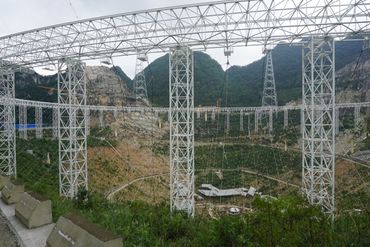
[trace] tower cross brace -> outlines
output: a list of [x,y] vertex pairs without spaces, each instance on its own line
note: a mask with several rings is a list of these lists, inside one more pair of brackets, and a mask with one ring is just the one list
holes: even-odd
[[184,211],[190,216],[194,216],[195,209],[194,192],[194,98],[193,55],[192,51],[187,47],[180,46],[171,50],[169,58],[170,72],[170,86],[169,90],[170,104],[169,114],[170,122],[170,205],[171,211],[178,210]]
[[303,96],[302,119],[302,134],[303,138],[302,145],[302,182],[303,190],[311,204],[321,206],[324,211],[328,213],[333,214],[335,210],[334,188],[335,160],[335,78],[335,45],[334,40],[328,37],[311,37],[308,43],[303,47],[302,58],[302,76],[303,80],[302,91]]

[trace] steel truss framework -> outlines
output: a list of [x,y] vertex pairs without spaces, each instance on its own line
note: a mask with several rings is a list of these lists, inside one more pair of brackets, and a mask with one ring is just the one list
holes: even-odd
[[148,61],[147,58],[146,54],[139,54],[137,55],[135,73],[136,75],[134,79],[134,95],[136,99],[137,100],[141,100],[145,102],[145,103],[149,103],[148,102],[147,90],[145,73],[144,69],[145,69],[144,63]]
[[5,100],[0,104],[0,174],[8,176],[16,177],[17,173],[16,168],[16,152],[15,127],[15,107],[14,103],[15,91],[15,76],[13,71],[6,70],[2,70],[0,66],[0,97]]
[[58,67],[58,102],[60,105],[58,114],[59,118],[58,128],[59,132],[58,138],[59,142],[59,186],[60,195],[71,198],[75,197],[79,189],[88,189],[87,163],[86,118],[86,109],[83,107],[86,106],[86,87],[85,64],[77,60],[64,60],[59,62]]
[[193,92],[194,88],[193,67],[193,55],[191,50],[186,47],[177,47],[171,50],[169,63],[170,65],[170,143],[170,199],[171,210],[184,210],[189,216],[193,216],[195,211],[194,190],[194,107]]
[[27,117],[28,113],[27,109],[27,105],[21,105],[19,108],[19,137],[22,139],[27,140],[28,138],[27,123],[28,125]]
[[289,123],[289,114],[288,109],[285,109],[283,110],[284,114],[283,118],[284,116],[284,128],[287,128]]
[[99,110],[98,114],[99,116],[99,125],[102,129],[105,125],[104,118],[104,111],[103,110]]
[[[264,111],[268,111],[271,109],[275,112],[281,112],[285,110],[301,110],[303,105],[286,105],[288,106],[264,107],[217,107],[213,106],[203,107],[195,107],[194,110],[195,111],[203,113],[214,113],[214,119],[216,119],[216,113],[224,113],[228,112],[233,113],[238,113],[241,111],[247,112]],[[101,110],[106,112],[110,112],[114,114],[114,112],[123,112],[127,113],[136,112],[143,113],[147,112],[162,113],[168,113],[169,109],[165,107],[126,107],[114,106],[92,105],[88,105],[84,106],[80,106],[87,110],[93,111],[97,111]],[[15,106],[19,106],[35,107],[39,106],[45,109],[52,109],[62,107],[63,105],[58,103],[37,101],[27,100],[14,98],[14,102]],[[349,102],[347,103],[338,103],[334,106],[338,109],[359,108],[370,107],[370,102]],[[0,105],[6,101],[0,97]]]
[[326,212],[331,213],[335,212],[334,187],[335,163],[335,94],[335,45],[334,40],[328,37],[312,37],[306,46],[304,46],[302,57],[303,99],[303,106],[302,110],[303,118],[303,140],[302,144],[303,166],[302,174],[303,182],[303,189],[310,203],[316,205],[321,205]]
[[240,118],[239,122],[241,123],[239,123],[240,127],[239,130],[240,132],[244,132],[244,117],[243,119],[244,112],[242,111],[240,111]]
[[86,124],[86,135],[89,136],[90,134],[90,109],[86,109],[86,120],[85,118]]
[[264,53],[266,53],[266,64],[264,78],[263,92],[262,101],[262,106],[277,106],[277,97],[276,92],[275,79],[273,67],[272,54],[271,50],[268,50]]
[[229,135],[230,127],[230,112],[226,112],[225,127],[225,131],[226,135]]
[[43,115],[42,108],[40,107],[36,107],[35,110],[35,114],[36,132],[36,138],[38,139],[42,139],[43,135]]
[[271,45],[282,41],[293,42],[299,41],[304,37],[316,35],[330,35],[336,37],[343,37],[349,34],[366,31],[369,27],[369,12],[370,2],[366,0],[338,0],[326,1],[318,0],[306,1],[284,0],[275,1],[269,0],[228,0],[213,2],[141,11],[89,19],[56,25],[10,35],[0,38],[0,58],[10,62],[10,66],[19,65],[37,65],[46,64],[66,57],[85,59],[101,58],[106,56],[135,55],[138,51],[149,52],[162,52],[179,44],[185,45],[197,49],[224,48],[226,43],[229,46]]
[[360,133],[360,132],[362,128],[361,112],[361,108],[359,106],[355,106],[357,107],[354,107],[354,124],[356,132]]
[[52,128],[53,138],[57,139],[58,137],[58,125],[59,121],[58,114],[59,109],[57,108],[52,108]]
[[[6,61],[1,66],[1,71],[8,67],[15,68],[26,66],[41,66],[49,64],[55,64],[62,59],[94,59],[135,54],[139,51],[146,52],[162,52],[179,45],[183,47],[189,47],[193,49],[228,48],[240,46],[260,45],[269,46],[283,41],[288,43],[299,42],[313,36],[347,37],[348,35],[366,32],[370,26],[370,0],[316,0],[306,1],[284,0],[228,0],[209,3],[163,8],[95,18],[52,26],[6,36],[0,38],[0,61]],[[81,102],[76,106],[72,106],[74,98],[69,98],[68,103],[65,95],[58,95],[59,101],[69,104],[68,108],[59,108],[59,138],[63,138],[60,134],[65,134],[68,128],[61,114],[68,111],[67,115],[72,116],[74,112],[82,112],[86,109]],[[73,124],[69,127],[68,140],[75,126],[79,129],[78,134],[85,135],[81,140],[73,136],[73,140],[78,139],[82,144],[86,134],[81,119],[73,117],[68,124]],[[193,202],[188,201],[184,205],[178,201],[170,206],[189,209],[189,214],[193,214],[189,208]],[[263,112],[263,108],[254,108],[256,115],[255,131],[258,132],[259,113]],[[74,89],[75,79],[65,80],[65,85],[74,85],[69,89]],[[308,105],[304,102],[302,116],[308,116]],[[193,118],[191,118],[188,128],[193,132]],[[190,140],[185,149],[189,150],[194,146]],[[180,190],[176,192],[172,191],[171,196],[183,194]],[[188,163],[193,162],[193,152],[189,157]],[[202,108],[205,112],[219,108]],[[59,78],[64,78],[63,74],[59,73]],[[244,108],[232,108],[239,111]],[[82,161],[81,167],[87,165]],[[72,194],[69,190],[62,192]],[[188,83],[192,84],[192,80],[188,79]],[[223,109],[224,113],[231,109]],[[175,114],[171,111],[170,118]],[[76,98],[82,96],[76,93]],[[192,77],[192,70],[188,70]],[[104,106],[100,109],[109,109]],[[193,97],[192,91],[189,97]],[[188,105],[182,107],[188,109]],[[271,108],[267,107],[266,112]],[[311,127],[307,125],[305,129]]]

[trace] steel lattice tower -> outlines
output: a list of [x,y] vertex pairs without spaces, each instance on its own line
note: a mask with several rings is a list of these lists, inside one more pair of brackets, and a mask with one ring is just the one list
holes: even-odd
[[191,50],[187,47],[177,47],[171,50],[169,58],[170,72],[170,100],[170,165],[170,199],[171,211],[180,210],[187,212],[188,216],[193,216],[195,211],[194,192],[194,104],[193,93],[194,89],[193,66],[193,55]]
[[361,111],[360,107],[356,106],[355,108],[354,106],[354,129],[356,133],[361,133],[362,129],[362,122],[361,115]]
[[52,111],[52,128],[53,138],[57,139],[58,137],[58,121],[59,123],[58,116],[58,110],[59,112],[58,108],[53,108]]
[[138,54],[137,57],[136,61],[136,65],[135,72],[136,70],[136,75],[134,79],[134,95],[136,100],[141,100],[145,102],[146,103],[148,103],[147,89],[144,68],[145,68],[144,64],[148,61],[146,54]]
[[277,99],[275,81],[273,65],[272,58],[272,54],[271,50],[265,50],[266,58],[266,63],[264,79],[263,92],[262,102],[262,106],[277,106]]
[[303,189],[310,203],[314,205],[320,205],[324,211],[332,214],[335,210],[334,186],[335,164],[335,61],[335,53],[334,40],[330,38],[318,38],[312,37],[308,43],[303,49],[302,60],[302,72],[303,84],[302,91],[303,95],[302,110],[302,128],[303,140],[302,144],[303,158],[303,169],[302,173],[303,185]]
[[58,128],[59,132],[58,138],[59,140],[59,184],[60,195],[71,198],[75,197],[79,189],[88,189],[87,163],[86,118],[86,85],[85,64],[77,60],[61,60],[58,64],[58,103],[60,104],[58,116],[59,120]]
[[98,112],[99,120],[99,126],[100,128],[104,128],[105,126],[104,118],[104,114],[103,110],[99,110]]
[[86,125],[86,135],[89,136],[90,134],[90,124],[91,126],[90,121],[90,109],[86,109],[86,119],[85,117]]
[[16,169],[16,150],[15,127],[15,107],[14,103],[15,93],[15,77],[14,72],[7,70],[3,70],[0,66],[0,96],[3,101],[0,105],[0,174],[16,177],[17,172]]
[[25,105],[23,105],[19,107],[19,137],[22,139],[27,140],[28,138],[27,119],[27,106]]
[[35,110],[35,114],[36,132],[36,138],[38,139],[42,139],[43,135],[43,116],[42,107],[36,107]]
[[289,114],[288,109],[284,109],[283,113],[284,115],[283,117],[284,121],[283,119],[284,123],[283,121],[284,125],[284,129],[288,128],[288,123],[289,125],[288,119],[289,121],[288,117],[289,119]]

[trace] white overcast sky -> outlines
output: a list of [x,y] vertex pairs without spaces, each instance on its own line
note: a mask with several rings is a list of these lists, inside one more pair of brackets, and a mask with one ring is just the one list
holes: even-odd
[[[13,33],[55,24],[82,19],[125,12],[170,6],[204,2],[209,2],[209,0],[0,0],[0,36],[4,36]],[[262,48],[254,47],[240,48],[235,49],[233,54],[230,58],[230,65],[246,65],[262,57]],[[127,57],[123,58],[114,58],[114,64],[121,66],[126,73],[132,78],[135,71],[135,57]],[[223,50],[212,50],[207,53],[217,60],[225,69],[226,63],[226,59],[223,54]],[[160,55],[149,55],[149,61],[152,61]]]

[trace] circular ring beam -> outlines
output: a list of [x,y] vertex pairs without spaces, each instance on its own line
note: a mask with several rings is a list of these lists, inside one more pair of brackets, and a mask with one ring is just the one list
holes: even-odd
[[0,59],[5,66],[21,66],[30,65],[36,67],[64,58],[78,58],[83,60],[137,54],[138,51],[149,52],[167,52],[168,48],[181,44],[197,49],[225,48],[249,45],[272,45],[282,41],[289,42],[295,42],[307,37],[329,35],[333,37],[343,37],[353,34],[363,33],[369,28],[370,8],[370,0],[304,0],[300,1],[292,0],[228,0],[191,5],[187,5],[119,14],[66,23],[32,30],[5,36],[0,38]]

